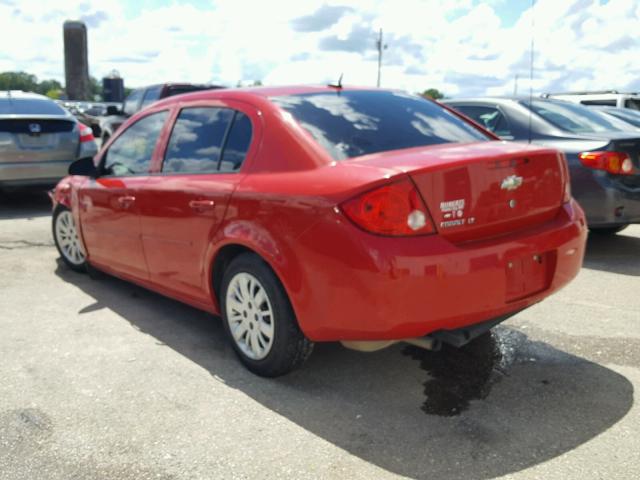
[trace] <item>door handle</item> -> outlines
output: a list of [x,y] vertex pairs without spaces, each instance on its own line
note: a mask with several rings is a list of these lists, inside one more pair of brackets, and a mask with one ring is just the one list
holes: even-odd
[[213,209],[214,206],[215,208],[215,202],[212,200],[191,200],[189,203],[190,208],[191,208],[196,211],[205,211]]
[[117,201],[121,207],[125,209],[130,207],[135,201],[135,197],[133,196],[121,196],[123,197],[118,197]]

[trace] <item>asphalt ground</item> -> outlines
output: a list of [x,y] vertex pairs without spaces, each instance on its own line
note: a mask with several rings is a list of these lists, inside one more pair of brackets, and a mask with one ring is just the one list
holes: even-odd
[[105,275],[94,278],[68,270],[59,260],[51,238],[49,201],[43,192],[0,193],[0,479],[99,479],[320,478],[379,479],[403,477],[433,479],[640,479],[640,411],[634,390],[640,388],[640,225],[609,238],[590,237],[584,268],[571,285],[543,302],[523,312],[461,351],[428,352],[400,345],[372,354],[348,351],[337,344],[319,344],[303,369],[273,381],[256,377],[242,368],[228,345],[219,319],[138,287]]

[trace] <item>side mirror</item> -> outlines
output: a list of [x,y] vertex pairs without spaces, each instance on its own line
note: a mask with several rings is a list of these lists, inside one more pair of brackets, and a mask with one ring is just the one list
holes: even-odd
[[95,165],[93,161],[93,157],[84,157],[77,160],[70,164],[67,172],[71,175],[75,175],[86,176],[94,178],[98,177],[98,170]]
[[107,105],[106,114],[108,116],[115,115],[119,115],[121,114],[121,110],[117,107],[112,105],[108,106]]

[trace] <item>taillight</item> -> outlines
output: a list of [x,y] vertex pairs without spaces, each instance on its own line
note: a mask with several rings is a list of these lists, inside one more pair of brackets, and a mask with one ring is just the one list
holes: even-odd
[[79,127],[80,140],[79,138],[80,143],[89,142],[94,141],[94,138],[93,133],[91,128],[81,123],[78,123]]
[[622,175],[629,175],[634,173],[634,169],[633,164],[630,158],[626,153],[609,151],[593,151],[589,152],[584,152],[579,154],[579,158],[582,164],[589,168],[606,171],[613,174]]
[[407,179],[374,189],[346,202],[341,205],[342,210],[349,219],[363,229],[369,232],[383,235],[398,236],[421,235],[435,233],[435,229],[425,203],[411,180]]

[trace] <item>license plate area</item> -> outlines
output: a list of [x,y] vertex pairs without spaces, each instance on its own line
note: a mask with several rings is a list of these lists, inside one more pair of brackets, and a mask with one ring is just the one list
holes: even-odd
[[516,257],[507,259],[505,266],[506,288],[506,301],[510,302],[522,299],[545,290],[549,287],[554,273],[556,261],[556,256],[555,251]]
[[35,149],[52,148],[57,146],[58,135],[54,134],[29,135],[25,134],[21,134],[17,137],[19,138],[19,143],[22,148]]

